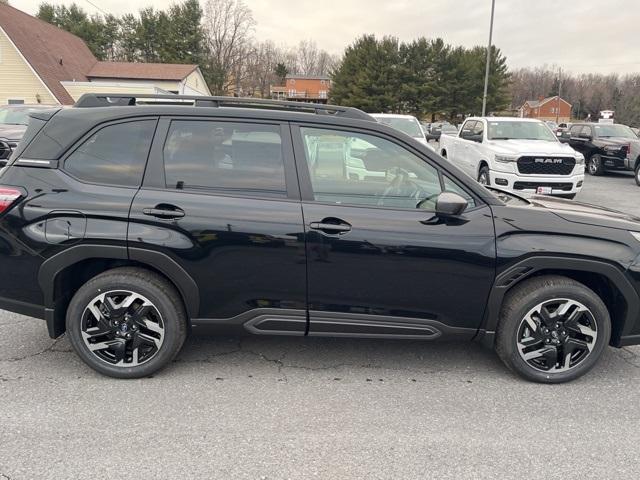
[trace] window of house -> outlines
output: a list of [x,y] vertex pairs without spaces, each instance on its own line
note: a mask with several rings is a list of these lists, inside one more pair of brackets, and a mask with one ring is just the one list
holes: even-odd
[[422,159],[400,146],[386,139],[362,133],[310,128],[301,128],[314,197],[316,201],[377,207],[435,210],[436,199],[442,189],[438,170]]
[[285,197],[286,191],[280,127],[276,125],[206,121],[185,121],[172,121],[164,147],[164,163],[167,188],[249,195]]
[[25,103],[24,99],[18,99],[12,98],[14,99],[9,98],[11,99],[7,99],[7,104],[11,105],[14,104],[23,104]]
[[79,180],[94,183],[124,186],[140,186],[157,120],[144,120],[110,125],[102,128],[93,134],[85,141],[65,160],[64,170]]

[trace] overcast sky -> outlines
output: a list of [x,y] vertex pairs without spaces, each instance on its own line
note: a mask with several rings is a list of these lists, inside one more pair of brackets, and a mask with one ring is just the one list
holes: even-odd
[[[640,18],[640,0],[496,0],[494,43],[506,54],[510,68],[543,65],[559,65],[564,69],[578,73],[640,72],[640,40],[638,36],[638,22]],[[406,41],[420,36],[435,37],[439,36],[449,43],[468,46],[487,44],[491,0],[298,0],[289,2],[281,0],[244,0],[252,10],[256,21],[255,36],[261,40],[270,39],[279,44],[293,45],[303,39],[314,39],[320,47],[334,53],[341,53],[345,47],[361,34],[392,35]],[[99,12],[92,4],[107,12],[117,14],[136,12],[143,7],[151,5],[161,9],[175,2],[171,0],[74,0],[89,12]],[[9,0],[13,6],[34,14],[42,0]],[[73,0],[49,0],[50,2],[70,4]]]

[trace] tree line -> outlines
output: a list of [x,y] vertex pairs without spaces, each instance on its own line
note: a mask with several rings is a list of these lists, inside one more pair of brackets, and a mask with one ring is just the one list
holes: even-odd
[[[256,39],[253,13],[242,0],[184,0],[163,10],[146,7],[136,15],[89,14],[76,4],[69,6],[44,3],[39,6],[38,17],[83,38],[96,57],[101,60],[199,64],[212,93],[268,97],[270,85],[283,83],[287,74],[326,75],[332,77],[331,102],[357,107],[370,112],[410,113],[422,118],[446,118],[456,121],[467,115],[481,113],[486,53],[485,47],[468,48],[446,44],[442,39],[420,38],[410,42],[402,42],[392,37],[377,38],[373,35],[363,35],[347,47],[341,57],[327,53],[311,40],[305,40],[293,47]],[[600,110],[613,109],[619,122],[640,126],[640,75],[617,75],[584,74],[561,76],[561,96],[573,104],[573,118],[597,118]],[[525,101],[556,95],[559,86],[558,69],[546,66],[508,71],[506,58],[498,48],[492,46],[487,111],[497,113],[508,109],[512,116]]]
[[321,49],[311,40],[301,41],[296,47],[278,46],[272,41],[258,41],[254,35],[255,22],[252,11],[240,0],[185,0],[161,11],[152,7],[141,9],[137,15],[89,14],[75,3],[68,6],[43,3],[39,6],[37,17],[72,33],[83,39],[98,60],[138,62],[199,64],[212,93],[225,94],[232,91],[239,95],[269,96],[269,85],[282,82],[287,74],[328,75],[338,58]]
[[[369,112],[409,113],[422,118],[438,116],[455,120],[471,114],[481,114],[487,48],[480,47],[466,48],[449,45],[439,38],[431,40],[422,38],[406,43],[392,37],[377,38],[372,35],[364,35],[346,49],[342,61],[334,71],[330,99],[334,103],[357,107]],[[490,58],[491,66],[487,102],[487,112],[502,110],[510,104],[508,93],[509,75],[507,70],[506,59],[499,49],[492,47]]]
[[581,74],[577,75],[560,72],[557,67],[542,66],[544,67],[518,69],[511,72],[510,94],[512,108],[518,108],[527,100],[536,100],[540,97],[556,96],[560,87],[560,96],[572,104],[572,118],[583,120],[589,117],[596,122],[601,110],[614,110],[616,122],[636,126],[640,126],[640,74],[621,75],[617,74]]

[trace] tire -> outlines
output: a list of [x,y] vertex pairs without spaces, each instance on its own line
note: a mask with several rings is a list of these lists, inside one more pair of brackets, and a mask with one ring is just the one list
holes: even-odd
[[587,170],[589,174],[595,176],[599,176],[604,174],[604,168],[601,156],[597,154],[592,154],[589,158],[587,166]]
[[640,186],[640,162],[636,165],[635,172],[635,180],[637,185]]
[[[525,379],[536,382],[554,384],[576,380],[594,367],[608,343],[611,335],[611,322],[608,310],[597,294],[579,282],[560,276],[541,276],[523,282],[508,293],[503,304],[496,334],[496,352],[505,364],[513,371]],[[564,307],[568,308],[567,315],[554,320],[553,315]],[[542,316],[532,312],[542,312],[541,304],[545,305],[544,310],[552,316]],[[570,319],[575,314],[575,321]],[[558,363],[553,364],[554,357]],[[585,332],[593,332],[592,336]]]
[[490,173],[489,167],[485,165],[481,167],[481,168],[478,175],[478,182],[483,185],[488,186],[492,185],[491,184]]
[[96,276],[79,289],[73,297],[67,310],[66,327],[72,346],[80,358],[89,366],[100,373],[111,377],[128,379],[146,377],[163,368],[174,359],[182,347],[187,335],[187,317],[182,300],[175,288],[163,277],[147,270],[130,267],[123,267],[111,270]]

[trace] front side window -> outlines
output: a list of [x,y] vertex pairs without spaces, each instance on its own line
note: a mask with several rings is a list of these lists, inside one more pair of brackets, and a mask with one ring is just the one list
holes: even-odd
[[153,120],[143,120],[110,125],[102,128],[92,135],[84,142],[65,160],[64,170],[79,180],[94,183],[132,187],[140,185],[157,121]]
[[164,159],[166,186],[171,189],[185,189],[233,194],[286,197],[286,191],[280,127],[276,125],[225,122],[201,120],[172,121],[164,147]]
[[302,127],[301,129],[314,197],[316,201],[344,204],[413,209],[419,208],[434,211],[437,196],[442,192],[440,176],[437,170],[428,163],[402,147],[388,140],[368,134]]

